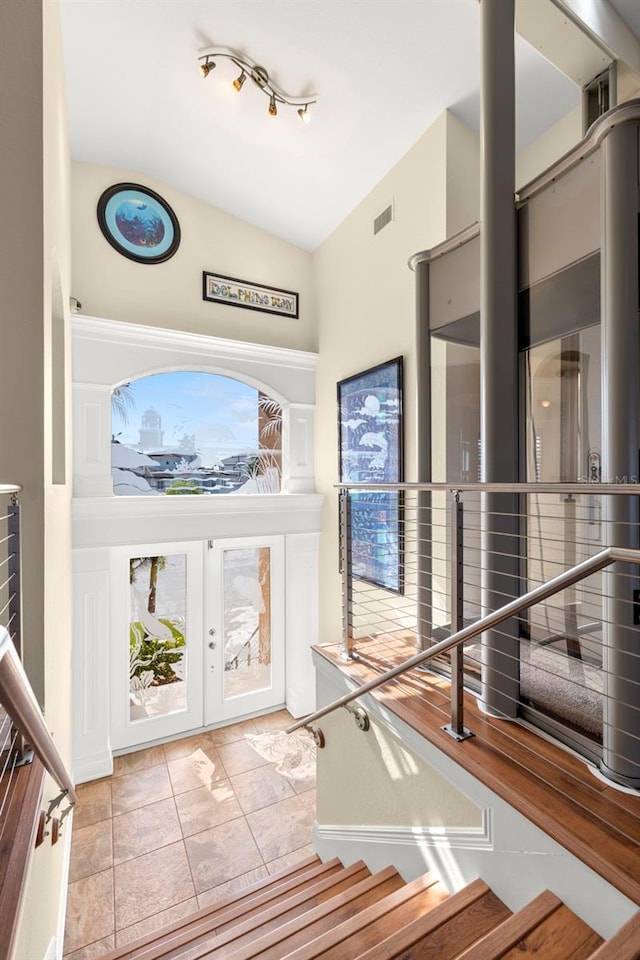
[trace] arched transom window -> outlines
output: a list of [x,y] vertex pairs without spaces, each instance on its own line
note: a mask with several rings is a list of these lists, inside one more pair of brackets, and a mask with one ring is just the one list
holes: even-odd
[[164,372],[141,378],[115,388],[112,393],[112,473],[115,495],[205,495],[279,493],[281,488],[281,441],[282,409],[277,401],[246,383],[223,375],[198,372]]

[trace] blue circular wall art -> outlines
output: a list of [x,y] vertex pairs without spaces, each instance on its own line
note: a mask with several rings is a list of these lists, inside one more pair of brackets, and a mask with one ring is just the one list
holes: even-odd
[[98,221],[103,234],[109,243],[124,256],[139,263],[158,263],[168,260],[177,251],[180,241],[180,227],[174,212],[165,200],[151,189],[132,183],[118,183],[105,190],[99,199],[97,211]]

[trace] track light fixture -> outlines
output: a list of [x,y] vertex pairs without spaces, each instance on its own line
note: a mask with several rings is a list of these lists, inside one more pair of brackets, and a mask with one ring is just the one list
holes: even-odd
[[304,97],[291,97],[272,83],[267,72],[264,68],[229,50],[216,49],[199,57],[199,67],[204,78],[207,78],[216,66],[216,60],[220,58],[227,59],[240,69],[241,73],[233,82],[233,86],[237,92],[241,91],[247,77],[269,98],[268,112],[270,116],[277,116],[278,110],[276,105],[281,104],[297,108],[298,115],[304,123],[308,123],[312,117],[308,109],[310,105],[316,102],[316,96]]
[[207,78],[210,73],[215,69],[216,63],[208,57],[204,58],[199,58],[205,61],[200,63],[200,69],[204,78]]

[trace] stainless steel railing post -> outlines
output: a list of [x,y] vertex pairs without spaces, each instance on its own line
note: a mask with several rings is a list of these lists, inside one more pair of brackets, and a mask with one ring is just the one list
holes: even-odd
[[[450,502],[450,531],[451,541],[450,580],[451,636],[462,630],[464,625],[464,584],[463,579],[464,557],[464,506],[458,491],[455,491]],[[451,654],[451,723],[442,728],[459,742],[473,735],[464,725],[464,645],[452,647]]]
[[21,578],[20,505],[15,494],[7,511],[8,519],[7,527],[9,538],[9,559],[8,563],[9,591],[8,620],[9,632],[19,657],[22,658],[22,603]]
[[352,660],[357,658],[354,649],[352,614],[353,608],[352,544],[351,531],[351,503],[349,491],[343,488],[340,492],[339,506],[340,518],[340,547],[342,582],[342,616],[343,656],[345,660]]

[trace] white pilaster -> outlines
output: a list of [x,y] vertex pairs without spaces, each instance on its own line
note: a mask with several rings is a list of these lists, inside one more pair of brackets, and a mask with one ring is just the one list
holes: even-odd
[[283,492],[293,494],[314,492],[314,408],[313,404],[290,403],[284,412],[282,441],[283,457]]
[[113,496],[113,486],[111,474],[111,389],[108,385],[98,384],[75,383],[73,390],[74,403],[73,424],[74,469],[74,496]]
[[74,554],[73,602],[74,612],[73,663],[73,749],[75,782],[82,782],[112,774],[112,762],[110,739],[109,657],[110,647],[110,588],[109,565],[110,551],[106,549],[76,550]]
[[287,535],[285,549],[286,581],[286,704],[289,711],[295,718],[315,711],[315,678],[311,647],[318,642],[319,573],[318,569],[319,533]]

